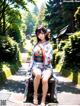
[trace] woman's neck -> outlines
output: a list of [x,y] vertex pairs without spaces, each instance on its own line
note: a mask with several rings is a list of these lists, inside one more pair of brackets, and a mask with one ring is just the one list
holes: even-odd
[[46,42],[46,40],[41,40],[43,41],[39,41],[42,43]]

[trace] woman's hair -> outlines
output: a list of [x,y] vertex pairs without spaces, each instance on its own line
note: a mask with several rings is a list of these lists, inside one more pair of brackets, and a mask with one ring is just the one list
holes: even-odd
[[38,27],[35,32],[35,33],[37,37],[37,40],[39,43],[40,39],[39,40],[38,36],[40,33],[44,33],[46,41],[48,41],[50,37],[49,34],[50,36],[50,30],[46,29],[45,27],[41,26],[42,27]]

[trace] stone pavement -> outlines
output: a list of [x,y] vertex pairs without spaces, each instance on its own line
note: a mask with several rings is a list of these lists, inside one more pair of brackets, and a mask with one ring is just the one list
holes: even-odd
[[[31,103],[23,103],[24,99],[24,92],[25,86],[24,82],[26,78],[26,76],[25,76],[29,63],[26,63],[26,52],[29,49],[27,48],[25,52],[25,53],[23,53],[24,62],[16,74],[9,77],[5,82],[6,83],[2,85],[4,86],[0,86],[0,106],[33,106],[33,104]],[[68,79],[61,76],[57,74],[58,83],[57,86],[57,92],[58,90],[57,94],[58,104],[56,103],[50,103],[45,106],[80,106],[80,86],[77,86],[73,85],[73,83],[69,80]],[[56,73],[57,73],[56,70],[52,70]]]
[[6,100],[6,106],[25,106],[23,105],[24,95],[24,90],[25,86],[24,82],[26,78],[26,76],[25,76],[28,66],[29,65],[25,63],[21,65],[23,66],[20,68],[18,72],[16,72],[16,74],[9,77],[5,82],[6,83],[1,86],[0,87],[0,106],[3,106],[3,102],[2,104],[3,100]]
[[[28,67],[28,63],[24,63],[23,65],[22,63],[22,66],[16,74],[11,76],[6,80],[5,84],[2,85],[4,86],[0,86],[0,106],[33,106],[33,104],[29,103],[23,103],[24,99],[24,90],[25,86],[24,82],[26,78],[26,76],[25,75]],[[80,88],[73,85],[72,86],[72,82],[66,78],[63,77],[58,75],[57,77],[59,81],[58,85],[57,86],[58,93],[57,94],[58,102],[59,102],[58,104],[52,103],[54,104],[50,103],[46,106],[64,106],[69,105],[69,106],[73,105],[76,106],[80,106]],[[5,101],[6,99],[6,103],[4,103]],[[5,105],[2,105],[3,104]]]

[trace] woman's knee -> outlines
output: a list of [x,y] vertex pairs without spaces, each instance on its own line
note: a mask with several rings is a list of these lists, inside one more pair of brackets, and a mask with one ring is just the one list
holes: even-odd
[[41,74],[39,73],[38,72],[35,76],[35,78],[40,79],[41,79]]
[[41,70],[37,69],[35,70],[33,70],[33,76],[38,79],[42,78],[41,77]]
[[48,83],[48,79],[47,78],[43,78],[42,80],[42,84],[44,84]]

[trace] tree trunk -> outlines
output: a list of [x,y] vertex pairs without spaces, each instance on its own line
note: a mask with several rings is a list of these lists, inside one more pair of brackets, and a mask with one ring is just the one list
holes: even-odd
[[6,0],[4,0],[3,3],[3,10],[2,14],[3,20],[3,34],[5,37],[6,33],[6,31],[5,28],[6,30],[5,26],[6,28],[5,23],[5,10]]

